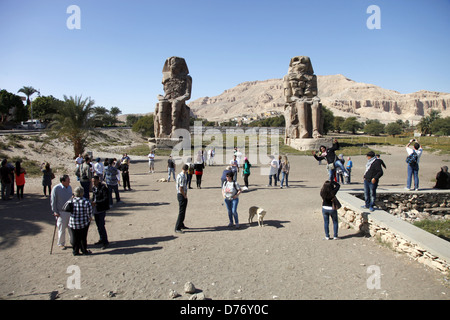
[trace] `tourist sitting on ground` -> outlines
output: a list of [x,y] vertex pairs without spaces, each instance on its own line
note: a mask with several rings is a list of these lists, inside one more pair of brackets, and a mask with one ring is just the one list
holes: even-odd
[[439,189],[450,189],[450,173],[448,172],[448,168],[447,166],[443,166],[436,176],[436,183],[434,187],[434,188]]

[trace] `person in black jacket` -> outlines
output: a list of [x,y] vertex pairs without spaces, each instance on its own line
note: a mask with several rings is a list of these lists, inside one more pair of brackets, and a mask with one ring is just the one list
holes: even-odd
[[95,220],[97,227],[100,239],[95,245],[101,244],[103,249],[107,248],[109,244],[108,238],[105,226],[105,221],[106,211],[110,209],[109,202],[109,194],[108,187],[104,183],[100,182],[100,178],[98,176],[94,176],[93,194],[92,204],[95,208],[94,213]]
[[327,163],[327,167],[329,175],[329,179],[330,181],[334,180],[335,175],[337,166],[341,168],[344,175],[346,178],[348,175],[348,173],[341,162],[338,159],[335,153],[335,151],[339,149],[339,144],[336,138],[333,143],[332,147],[331,147],[327,149],[324,145],[320,146],[321,156],[317,156],[315,151],[312,152],[312,153],[316,160],[320,161],[324,159],[326,159]]
[[334,239],[337,240],[338,238],[338,220],[337,209],[333,207],[333,199],[336,195],[340,187],[339,183],[332,180],[327,180],[322,187],[320,194],[322,198],[322,212],[324,220],[325,239],[328,240],[330,239],[329,228],[329,219],[331,215],[333,223]]
[[370,151],[366,154],[368,161],[366,164],[366,168],[364,176],[364,184],[365,204],[362,208],[369,208],[370,211],[374,211],[374,204],[376,200],[376,190],[378,186],[379,180],[383,174],[381,164],[381,160],[376,157],[374,151]]

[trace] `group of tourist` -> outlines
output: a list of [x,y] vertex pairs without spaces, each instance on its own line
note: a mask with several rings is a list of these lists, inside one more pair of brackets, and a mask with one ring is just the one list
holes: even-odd
[[[58,245],[62,250],[66,249],[66,229],[68,231],[72,248],[73,255],[87,255],[91,253],[87,248],[87,236],[92,216],[94,216],[99,236],[99,241],[95,243],[103,249],[107,248],[109,244],[108,237],[105,226],[105,221],[106,211],[110,209],[113,205],[113,198],[112,193],[115,193],[116,203],[121,202],[119,188],[120,175],[122,175],[123,185],[124,191],[131,190],[129,179],[129,169],[130,159],[128,155],[124,154],[120,161],[116,159],[106,159],[102,163],[100,158],[95,158],[95,164],[92,164],[91,158],[87,154],[84,158],[80,155],[75,160],[76,167],[75,172],[77,179],[80,183],[72,193],[71,181],[69,175],[64,175],[60,177],[60,183],[53,188],[51,194],[51,207],[56,220],[55,228],[58,228]],[[92,190],[92,197],[89,196]]]
[[[120,202],[119,185],[122,177],[124,191],[131,190],[129,176],[130,158],[125,153],[121,159],[105,159],[102,163],[100,158],[92,159],[87,155],[83,157],[79,155],[75,160],[75,174],[80,185],[72,192],[70,177],[66,174],[60,177],[59,184],[51,188],[55,176],[48,162],[41,165],[43,192],[51,196],[51,207],[56,220],[55,226],[58,230],[58,247],[66,249],[65,235],[68,230],[74,255],[91,254],[87,247],[87,232],[93,215],[99,235],[99,240],[96,244],[104,248],[108,247],[109,243],[105,225],[105,213],[113,206],[113,191],[117,202]],[[335,139],[331,147],[321,146],[319,152],[313,152],[314,158],[318,161],[326,160],[328,176],[320,191],[324,223],[325,239],[331,239],[329,228],[330,217],[333,223],[333,239],[338,239],[338,222],[337,211],[340,205],[336,196],[342,184],[351,183],[351,174],[353,163],[349,156],[346,163],[342,154],[336,155],[336,151],[339,150],[339,142]],[[222,195],[228,212],[229,227],[239,228],[239,218],[237,210],[241,193],[249,189],[249,180],[252,165],[247,157],[241,160],[242,155],[236,147],[233,156],[222,175],[221,180]],[[176,164],[170,155],[167,162],[168,182],[172,176],[176,183],[177,196],[179,211],[175,227],[175,233],[182,233],[188,228],[184,223],[188,201],[188,189],[192,189],[191,182],[194,174],[196,178],[197,188],[201,189],[202,178],[207,158],[211,159],[211,151],[206,158],[204,151],[199,151],[195,157],[195,162],[190,159],[184,164],[180,173],[176,174]],[[370,150],[366,155],[367,159],[364,175],[364,192],[365,200],[364,209],[375,211],[376,191],[386,165],[379,155]],[[4,158],[0,168],[2,199],[7,201],[13,193],[15,180],[18,199],[23,199],[26,171],[18,160],[14,167]],[[407,158],[407,190],[419,190],[419,164],[423,149],[415,139],[411,139],[406,146]],[[281,181],[280,188],[289,187],[288,181],[290,166],[287,156],[270,156],[269,171],[269,186]],[[450,174],[447,166],[443,166],[436,176],[435,188],[450,189]],[[155,173],[155,154],[153,150],[149,155],[149,172]],[[237,177],[240,172],[246,187],[241,187],[237,181]]]

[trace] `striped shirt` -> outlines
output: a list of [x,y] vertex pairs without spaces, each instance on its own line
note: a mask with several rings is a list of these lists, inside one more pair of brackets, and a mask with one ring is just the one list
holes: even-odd
[[68,226],[73,229],[80,229],[84,228],[88,226],[90,222],[90,218],[93,212],[91,202],[83,198],[74,197],[73,202],[73,212],[70,217]]
[[187,178],[186,174],[183,173],[185,172],[182,172],[178,174],[176,181],[176,185],[177,193],[181,193],[180,191],[180,187],[184,187],[183,188],[185,195],[187,194]]

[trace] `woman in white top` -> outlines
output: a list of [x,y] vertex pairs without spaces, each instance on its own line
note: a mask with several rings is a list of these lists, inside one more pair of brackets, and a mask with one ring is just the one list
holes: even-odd
[[[239,196],[241,193],[241,189],[238,183],[233,181],[233,173],[230,172],[225,175],[227,180],[223,183],[222,190],[222,194],[228,211],[229,221],[230,221],[228,226],[231,227],[235,224],[236,229],[240,228],[239,227],[239,221],[238,217],[237,208],[239,201]],[[234,223],[232,222],[234,218]]]

